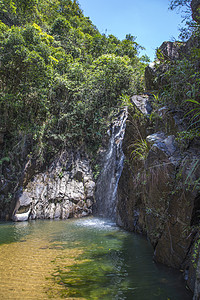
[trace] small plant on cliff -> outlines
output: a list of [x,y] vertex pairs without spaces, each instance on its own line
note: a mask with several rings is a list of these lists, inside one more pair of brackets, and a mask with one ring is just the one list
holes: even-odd
[[200,240],[200,239],[197,239],[197,240],[194,245],[192,257],[192,261],[194,268],[197,268],[197,260],[199,252]]
[[192,140],[200,138],[200,104],[198,101],[191,99],[189,99],[184,102],[187,104],[192,105],[191,109],[185,115],[186,122],[188,123],[188,128],[185,130],[178,133],[177,132],[177,137],[176,139],[179,144],[180,148],[184,150],[185,148],[186,150],[188,146]]
[[131,154],[131,157],[133,160],[144,161],[147,157],[149,150],[149,146],[146,140],[142,138],[141,139],[132,144],[130,147],[134,149],[132,150]]
[[184,193],[186,191],[199,191],[200,187],[200,178],[198,174],[199,174],[200,160],[199,158],[194,158],[190,159],[187,157],[185,157],[182,161],[180,168],[177,174],[176,175],[176,187],[175,192],[180,191],[181,191]]
[[194,127],[194,126],[199,129],[200,127],[200,103],[197,101],[192,99],[189,99],[185,101],[188,102],[194,105],[195,107],[189,111],[186,115],[186,116],[192,114],[193,114],[192,118],[190,120],[190,127]]
[[129,107],[133,107],[133,103],[131,101],[129,96],[127,95],[122,94],[119,99],[120,99],[121,103],[122,108],[123,107],[125,106]]

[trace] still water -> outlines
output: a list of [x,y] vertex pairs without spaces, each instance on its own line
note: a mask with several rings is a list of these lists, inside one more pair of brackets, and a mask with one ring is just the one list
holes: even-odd
[[34,221],[22,223],[0,223],[0,299],[68,299],[136,300],[179,300],[192,299],[191,293],[186,289],[180,273],[160,265],[154,263],[152,259],[153,251],[146,239],[138,235],[123,231],[111,222],[92,217],[81,219],[75,219],[63,221]]

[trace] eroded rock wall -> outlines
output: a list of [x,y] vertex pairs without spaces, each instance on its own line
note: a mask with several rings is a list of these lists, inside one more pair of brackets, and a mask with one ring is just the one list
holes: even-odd
[[[74,151],[63,151],[45,171],[37,173],[19,193],[19,195],[13,215],[13,221],[25,221],[29,219],[66,219],[72,217],[81,217],[86,216],[92,213],[92,206],[94,199],[94,193],[95,183],[93,180],[92,173],[88,159],[86,155],[82,153]],[[24,178],[25,181],[28,176],[28,173]]]

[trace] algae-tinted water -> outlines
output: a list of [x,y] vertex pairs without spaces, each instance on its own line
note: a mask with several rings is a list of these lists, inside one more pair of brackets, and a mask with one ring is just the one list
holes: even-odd
[[112,223],[96,218],[88,218],[84,219],[60,221],[41,221],[25,223],[0,223],[0,299],[72,299],[145,300],[163,299],[177,300],[192,299],[192,294],[186,289],[182,276],[179,272],[154,263],[152,259],[153,253],[151,247],[145,238],[122,230]]

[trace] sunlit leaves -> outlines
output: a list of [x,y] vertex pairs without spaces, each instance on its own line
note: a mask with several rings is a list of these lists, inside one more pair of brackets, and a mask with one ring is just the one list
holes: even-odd
[[[22,26],[9,28],[0,24],[0,30],[2,34],[0,56],[1,67],[0,72],[0,83],[3,88],[2,99],[0,107],[6,117],[7,126],[13,128],[13,132],[20,129],[34,131],[34,136],[38,136],[42,124],[47,124],[43,133],[42,138],[48,143],[53,135],[56,142],[55,147],[59,147],[58,143],[59,139],[55,139],[55,135],[64,137],[65,144],[81,145],[86,142],[87,147],[98,148],[106,128],[109,116],[115,111],[119,109],[121,104],[120,98],[121,94],[129,94],[142,90],[144,65],[137,57],[139,46],[135,41],[135,37],[130,34],[122,41],[113,36],[102,35],[92,23],[90,19],[84,16],[77,1],[65,0],[43,0],[39,1],[31,0],[16,0],[16,19]],[[32,19],[20,16],[23,10],[29,12]],[[49,118],[55,121],[46,122]],[[51,139],[51,149],[54,144]],[[17,6],[23,4],[21,8]]]

